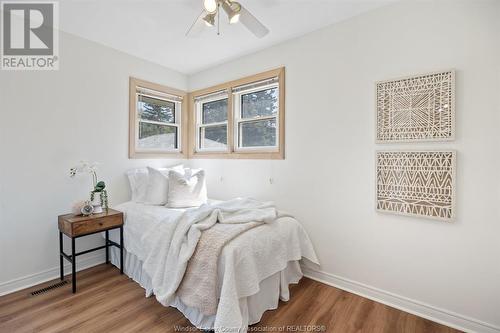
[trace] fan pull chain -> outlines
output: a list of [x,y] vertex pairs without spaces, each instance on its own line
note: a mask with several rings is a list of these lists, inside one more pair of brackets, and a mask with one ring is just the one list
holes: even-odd
[[218,5],[217,12],[217,35],[220,35],[220,4],[218,1],[217,7]]

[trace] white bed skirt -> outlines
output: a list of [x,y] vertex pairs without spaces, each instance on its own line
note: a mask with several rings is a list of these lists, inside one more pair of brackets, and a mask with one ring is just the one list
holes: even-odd
[[[239,301],[242,318],[247,321],[248,325],[258,323],[261,319],[264,312],[278,307],[279,300],[285,301],[289,301],[289,284],[296,283],[303,277],[302,272],[298,261],[289,261],[286,268],[266,278],[259,283],[259,290],[256,294],[246,297],[241,298]],[[146,297],[152,296],[151,278],[142,270],[142,262],[134,255],[124,250],[124,273],[145,289]],[[206,316],[199,312],[198,309],[186,306],[177,297],[172,305],[182,312],[187,319],[195,326],[200,329],[213,329],[215,321],[216,315],[210,316]],[[119,267],[119,249],[112,247],[110,249],[110,258],[113,265]]]

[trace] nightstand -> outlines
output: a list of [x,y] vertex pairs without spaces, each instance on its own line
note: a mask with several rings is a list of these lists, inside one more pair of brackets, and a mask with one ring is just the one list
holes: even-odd
[[[103,213],[86,216],[70,214],[62,215],[58,217],[60,258],[60,279],[64,280],[63,258],[69,261],[72,265],[72,292],[76,293],[76,257],[87,253],[102,249],[106,249],[106,263],[109,263],[109,247],[114,246],[120,248],[120,274],[123,274],[123,213],[112,209],[109,209]],[[77,253],[75,253],[75,240],[81,237],[105,231],[105,245]],[[66,254],[63,249],[63,234],[70,238],[72,243],[72,251],[71,255]],[[109,230],[120,228],[120,244],[109,240]]]

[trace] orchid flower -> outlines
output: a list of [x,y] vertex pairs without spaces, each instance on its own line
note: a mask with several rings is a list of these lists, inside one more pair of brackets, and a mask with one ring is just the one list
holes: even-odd
[[89,173],[92,177],[92,179],[94,187],[96,186],[97,182],[97,169],[98,163],[96,162],[92,162],[92,163],[82,160],[79,164],[74,167],[70,169],[70,177],[74,178],[77,174],[84,173]]

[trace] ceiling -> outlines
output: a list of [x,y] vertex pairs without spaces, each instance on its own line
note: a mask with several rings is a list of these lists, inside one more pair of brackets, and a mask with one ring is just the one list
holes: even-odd
[[228,25],[226,16],[221,15],[221,35],[217,36],[215,28],[208,28],[197,38],[188,38],[184,34],[203,8],[203,0],[60,0],[60,29],[164,66],[186,74],[191,74],[207,68],[318,29],[389,3],[395,0],[239,0],[245,7],[270,29],[270,33],[262,39],[258,39],[240,24]]

